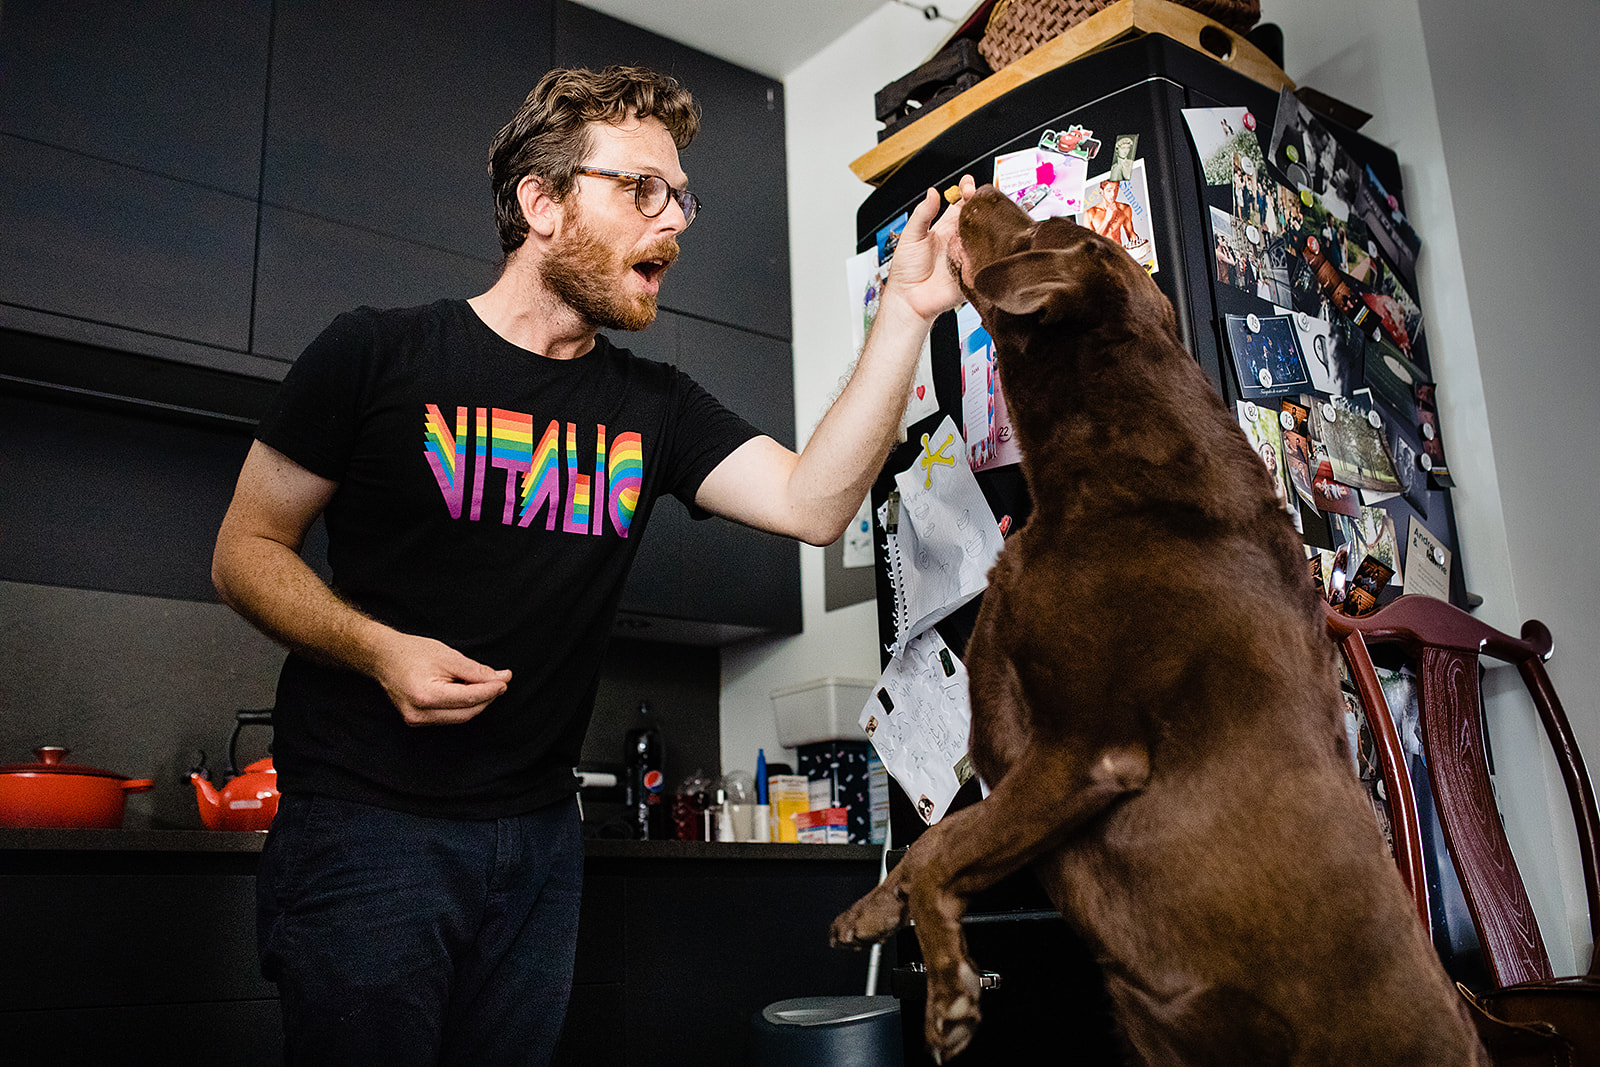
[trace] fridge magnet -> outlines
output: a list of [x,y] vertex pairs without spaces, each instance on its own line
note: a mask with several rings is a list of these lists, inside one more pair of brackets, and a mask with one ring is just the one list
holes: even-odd
[[897,245],[900,235],[909,219],[909,213],[903,213],[876,233],[876,241],[879,263],[886,263],[891,259]]
[[1311,482],[1316,466],[1307,423],[1310,411],[1295,400],[1287,397],[1280,401],[1279,421],[1281,430],[1286,470],[1290,486],[1300,500],[1314,509],[1317,505]]
[[1207,185],[1224,186],[1233,183],[1236,157],[1243,156],[1250,158],[1259,169],[1265,169],[1266,161],[1261,149],[1254,117],[1247,108],[1184,109],[1182,113],[1189,130]]
[[1212,206],[1210,215],[1214,237],[1214,253],[1219,281],[1275,304],[1287,304],[1290,299],[1289,277],[1292,260],[1280,238],[1271,238],[1258,227]]
[[[1351,682],[1342,682],[1341,689],[1345,707],[1346,732],[1357,777],[1382,832],[1391,857],[1394,853],[1393,829],[1386,796],[1386,785],[1381,773],[1375,742],[1366,713]],[[1386,709],[1380,709],[1380,713],[1387,713]]]
[[871,527],[871,500],[869,494],[855,516],[851,521],[842,538],[842,567],[848,569],[865,568],[872,567],[874,563],[874,548]]
[[1093,131],[1088,130],[1079,125],[1073,125],[1067,130],[1062,132],[1046,129],[1041,136],[1038,147],[1063,154],[1074,155],[1086,160],[1092,160],[1098,153],[1101,143],[1093,137]]
[[1037,221],[1052,217],[1072,217],[1082,210],[1084,185],[1087,173],[1087,161],[1075,155],[1068,155],[1040,148],[1033,148],[996,157],[994,164],[994,185],[1011,198]]
[[966,669],[936,630],[929,630],[909,643],[903,653],[892,658],[857,719],[885,768],[914,801],[919,815],[929,825],[944,816],[959,789],[974,774],[967,753],[971,716]]
[[1109,172],[1088,180],[1084,192],[1085,207],[1077,219],[1079,223],[1117,242],[1152,274],[1158,271],[1159,267],[1153,241],[1153,234],[1144,160],[1134,160],[1130,178],[1119,182],[1110,178]]
[[887,268],[880,264],[876,246],[847,259],[845,265],[845,274],[851,309],[850,317],[854,352],[859,354],[865,342],[865,338],[877,309],[879,297]]
[[1233,188],[1234,214],[1248,222],[1261,228],[1269,235],[1278,236],[1284,232],[1282,213],[1277,191],[1279,186],[1264,169],[1259,167],[1250,158],[1241,156],[1236,158]]
[[1384,578],[1385,585],[1391,583],[1398,587],[1404,585],[1400,570],[1400,553],[1398,537],[1392,516],[1382,507],[1362,506],[1357,516],[1334,516],[1333,521],[1337,537],[1352,546],[1351,561],[1373,558],[1389,572]]
[[1430,486],[1437,489],[1455,485],[1449,473],[1442,445],[1436,401],[1435,384],[1431,382],[1418,382],[1415,393],[1418,432],[1421,439],[1422,455],[1418,462],[1427,473]]
[[1286,86],[1281,90],[1269,150],[1269,161],[1285,178],[1289,184],[1309,188],[1326,202],[1331,210],[1342,218],[1348,217],[1349,207],[1356,197],[1361,176],[1356,162],[1339,144],[1328,129]]
[[1416,261],[1420,248],[1420,241],[1399,207],[1398,200],[1386,190],[1369,166],[1364,169],[1353,214],[1359,217],[1373,240],[1410,288],[1415,288]]
[[1397,424],[1386,423],[1383,430],[1384,438],[1388,445],[1396,476],[1402,486],[1398,492],[1421,517],[1427,518],[1427,475],[1420,462],[1422,454]]
[[1249,399],[1297,394],[1309,386],[1309,377],[1291,320],[1287,315],[1259,316],[1225,315],[1226,332],[1242,396]]
[[1407,580],[1406,589],[1408,593],[1419,593],[1448,601],[1451,553],[1414,515],[1410,518],[1405,563]]
[[1360,502],[1357,490],[1340,482],[1334,475],[1332,465],[1326,445],[1313,437],[1310,441],[1312,479],[1313,505],[1318,511],[1328,515],[1345,515],[1351,517],[1359,515]]
[[1280,413],[1274,405],[1242,400],[1236,403],[1237,419],[1251,446],[1261,460],[1271,479],[1278,498],[1299,529],[1299,510],[1289,496]]
[[1374,413],[1369,394],[1363,389],[1350,396],[1333,396],[1318,399],[1311,407],[1313,431],[1327,450],[1333,476],[1339,483],[1356,488],[1380,491],[1399,491],[1400,485],[1381,435],[1381,418],[1375,427],[1370,418]]
[[1388,337],[1382,336],[1376,340],[1367,340],[1364,370],[1365,385],[1410,425],[1417,423],[1416,387],[1428,381],[1427,375],[1415,364],[1410,361]]
[[1120,182],[1132,179],[1132,166],[1138,154],[1137,153],[1139,134],[1119,134],[1114,138],[1112,159],[1106,175],[1112,180]]
[[957,328],[960,341],[963,418],[969,465],[976,471],[1020,462],[1020,449],[1011,426],[996,368],[994,346],[975,309],[964,303],[957,311]]
[[1349,580],[1344,600],[1339,609],[1346,616],[1359,617],[1376,611],[1379,596],[1389,583],[1392,573],[1389,567],[1373,555],[1367,555]]

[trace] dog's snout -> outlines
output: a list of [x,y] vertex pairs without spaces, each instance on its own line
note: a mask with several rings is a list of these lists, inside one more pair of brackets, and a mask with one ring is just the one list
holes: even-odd
[[960,221],[960,236],[970,272],[973,276],[990,263],[1021,248],[1034,223],[1020,207],[991,184],[984,187],[963,205]]

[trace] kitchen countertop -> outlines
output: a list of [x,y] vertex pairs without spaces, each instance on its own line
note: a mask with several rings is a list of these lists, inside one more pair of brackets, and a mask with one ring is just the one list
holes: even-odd
[[[15,828],[0,828],[0,851],[128,852],[151,853],[258,853],[267,835],[263,832],[236,832],[203,830]],[[585,839],[585,855],[591,859],[787,860],[877,862],[883,849],[877,845],[807,845],[788,843],[729,843],[686,841],[650,841]]]

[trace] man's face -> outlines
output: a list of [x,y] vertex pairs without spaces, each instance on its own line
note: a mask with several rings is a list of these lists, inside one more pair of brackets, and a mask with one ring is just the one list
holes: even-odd
[[[573,191],[561,202],[562,218],[554,239],[539,266],[542,282],[593,327],[640,331],[654,322],[662,273],[678,256],[677,234],[686,227],[682,210],[673,199],[656,218],[645,218],[636,207],[634,182],[609,177],[578,175]],[[620,125],[596,124],[591,127],[593,144],[584,166],[659,175],[676,189],[686,184],[671,135],[658,120],[630,120]]]

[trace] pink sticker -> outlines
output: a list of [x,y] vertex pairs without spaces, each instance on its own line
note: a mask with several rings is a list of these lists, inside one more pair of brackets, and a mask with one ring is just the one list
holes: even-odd
[[1053,163],[1047,161],[1039,164],[1036,170],[1036,182],[1040,184],[1049,185],[1053,184],[1055,179]]

